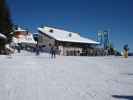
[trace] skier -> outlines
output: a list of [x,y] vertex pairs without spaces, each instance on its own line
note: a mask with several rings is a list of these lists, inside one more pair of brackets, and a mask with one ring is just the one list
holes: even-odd
[[20,44],[19,42],[16,47],[19,54],[20,52],[21,54],[21,49]]
[[125,44],[123,48],[124,50],[124,57],[127,58],[128,58],[128,50],[129,52],[128,44],[126,44],[126,46]]
[[52,45],[50,50],[51,58],[56,58],[56,48],[53,46]]
[[36,47],[36,55],[38,56],[40,53],[40,49],[38,45]]

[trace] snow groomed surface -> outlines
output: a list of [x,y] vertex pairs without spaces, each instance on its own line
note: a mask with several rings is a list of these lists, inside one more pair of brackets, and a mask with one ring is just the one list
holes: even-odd
[[71,57],[59,56],[58,55],[56,59],[50,59],[48,54],[42,54],[39,56],[35,56],[35,54],[31,53],[24,52],[20,54],[15,54],[10,58],[6,56],[0,56],[0,100],[133,100],[133,57],[129,57],[128,59],[125,59],[121,57],[113,57],[115,56],[109,57]]

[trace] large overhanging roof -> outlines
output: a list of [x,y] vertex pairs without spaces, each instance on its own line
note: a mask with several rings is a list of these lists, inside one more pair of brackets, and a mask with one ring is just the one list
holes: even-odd
[[67,42],[72,42],[81,43],[94,44],[98,44],[100,43],[93,40],[80,36],[78,33],[70,32],[59,29],[49,27],[45,27],[43,28],[38,28],[39,31],[55,39],[55,40]]
[[7,38],[4,34],[0,33],[0,38],[4,39],[8,39]]

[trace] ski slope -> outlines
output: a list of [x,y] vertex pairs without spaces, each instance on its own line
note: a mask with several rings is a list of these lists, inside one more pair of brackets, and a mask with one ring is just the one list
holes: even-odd
[[109,57],[71,57],[59,56],[58,55],[56,59],[50,59],[49,55],[47,54],[42,54],[39,56],[35,56],[35,54],[26,52],[22,52],[21,54],[16,54],[12,55],[12,59],[6,56],[0,56],[0,100],[133,100],[133,57],[129,57],[128,59],[125,59],[121,57],[113,57],[115,56]]

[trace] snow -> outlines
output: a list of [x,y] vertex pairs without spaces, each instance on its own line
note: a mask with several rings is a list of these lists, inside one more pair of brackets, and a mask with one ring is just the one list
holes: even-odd
[[124,59],[123,57],[113,57],[115,56],[107,57],[75,57],[59,56],[58,55],[56,59],[51,59],[49,58],[49,54],[42,54],[36,57],[34,53],[25,52],[23,51],[22,53],[18,54],[17,53],[12,55],[12,58],[8,58],[7,56],[0,56],[0,100],[120,100],[119,97],[123,100],[132,100],[133,94],[133,57],[129,57],[128,59]]
[[[72,42],[85,43],[94,44],[98,44],[100,43],[93,40],[83,37],[81,37],[78,33],[70,32],[55,28],[49,27],[45,27],[43,28],[38,28],[38,30],[42,32],[43,33],[44,33],[53,38],[59,41]],[[50,32],[50,30],[53,30],[53,32]]]
[[7,38],[4,34],[0,33],[0,38],[6,39]]

